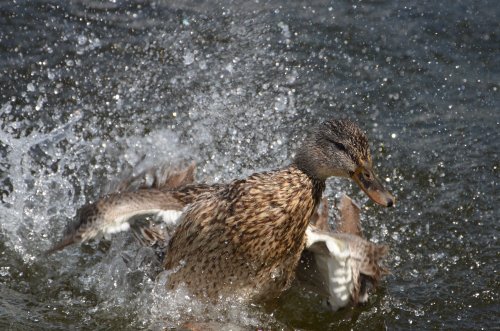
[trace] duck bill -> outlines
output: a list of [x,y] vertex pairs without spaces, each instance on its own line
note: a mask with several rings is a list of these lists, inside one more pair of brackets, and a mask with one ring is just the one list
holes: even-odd
[[386,190],[383,186],[381,182],[375,175],[372,169],[364,167],[359,167],[352,176],[352,178],[367,195],[370,199],[379,204],[386,207],[392,207],[395,203],[395,199],[393,195]]

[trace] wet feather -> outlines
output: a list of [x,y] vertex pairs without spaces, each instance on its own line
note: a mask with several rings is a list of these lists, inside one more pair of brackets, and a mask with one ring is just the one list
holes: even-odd
[[[214,300],[222,296],[234,296],[243,300],[255,301],[276,297],[290,285],[295,276],[295,270],[307,240],[306,229],[319,203],[325,187],[325,180],[331,176],[349,177],[362,167],[371,162],[367,139],[357,125],[348,120],[331,120],[323,123],[306,139],[291,165],[282,169],[252,175],[245,179],[236,180],[226,184],[190,184],[193,178],[194,168],[181,175],[170,177],[166,175],[146,186],[139,184],[137,190],[131,190],[132,184],[126,181],[120,186],[121,192],[111,194],[81,209],[76,223],[52,251],[62,248],[70,244],[89,240],[100,235],[129,228],[137,215],[160,214],[166,211],[183,211],[166,251],[164,267],[171,271],[168,286],[174,288],[183,284],[198,296]],[[143,233],[154,242],[162,238],[152,231]]]

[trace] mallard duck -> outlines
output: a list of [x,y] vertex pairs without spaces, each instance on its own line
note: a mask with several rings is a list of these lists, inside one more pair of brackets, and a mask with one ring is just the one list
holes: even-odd
[[174,189],[161,187],[111,194],[84,208],[79,213],[78,222],[51,251],[60,249],[72,243],[85,241],[98,235],[128,229],[131,217],[141,214],[162,213],[164,217],[179,218],[179,223],[168,244],[163,264],[165,269],[170,270],[168,286],[174,288],[183,284],[195,295],[213,300],[233,296],[245,301],[276,297],[289,286],[294,278],[296,268],[307,242],[306,230],[310,220],[320,202],[327,178],[332,176],[351,177],[373,201],[384,206],[393,206],[395,199],[374,175],[367,137],[354,122],[345,119],[326,121],[315,128],[299,149],[292,163],[287,167],[272,171],[254,174],[245,179],[235,180],[226,184],[186,184]]
[[323,210],[316,213],[306,231],[307,243],[297,270],[297,277],[301,283],[311,288],[317,293],[327,298],[328,306],[334,311],[347,306],[367,302],[369,290],[376,287],[381,277],[389,271],[378,263],[386,255],[388,250],[387,246],[371,243],[363,238],[360,221],[360,208],[348,196],[343,195],[339,206],[340,217],[337,221],[336,231],[332,231],[329,225],[326,198],[323,202]]

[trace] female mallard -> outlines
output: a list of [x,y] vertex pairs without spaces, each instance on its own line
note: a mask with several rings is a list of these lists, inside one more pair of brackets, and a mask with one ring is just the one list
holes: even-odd
[[69,244],[90,239],[100,233],[107,233],[128,228],[127,220],[138,214],[155,213],[184,208],[177,227],[168,245],[164,262],[164,268],[171,271],[168,284],[172,288],[185,284],[194,295],[215,299],[222,296],[235,296],[245,300],[258,300],[277,296],[291,284],[302,252],[306,244],[306,228],[320,201],[328,176],[352,177],[371,199],[384,206],[393,206],[394,198],[384,188],[373,172],[367,138],[356,124],[348,120],[330,120],[319,125],[306,140],[298,151],[291,165],[282,169],[252,175],[248,178],[224,184],[209,185],[197,184],[184,185],[174,190],[162,188],[126,192],[105,197],[81,212],[79,223],[55,249],[59,249]]

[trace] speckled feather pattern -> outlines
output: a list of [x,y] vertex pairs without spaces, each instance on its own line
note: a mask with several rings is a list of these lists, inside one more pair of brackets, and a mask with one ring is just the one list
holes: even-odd
[[[389,274],[388,269],[381,265],[381,260],[388,254],[388,246],[376,244],[363,238],[360,216],[360,207],[344,194],[339,205],[340,217],[336,221],[336,231],[332,230],[328,222],[328,211],[327,200],[323,198],[322,205],[313,216],[311,220],[311,228],[312,232],[322,233],[342,242],[347,248],[349,255],[342,267],[346,272],[347,278],[352,280],[348,289],[351,305],[367,301],[369,290],[375,288],[383,275]],[[340,289],[337,284],[329,284],[329,280],[334,274],[321,273],[319,266],[315,266],[312,260],[318,253],[313,254],[305,250],[303,254],[301,266],[298,270],[298,277],[303,283],[313,284],[316,292],[329,297],[329,301],[334,308],[340,308],[339,303]],[[325,255],[331,254],[326,251],[318,255]],[[324,257],[321,261],[325,263]]]
[[[321,124],[323,130],[330,134],[329,141],[335,141],[336,144],[342,144],[345,151],[355,163],[360,163],[364,161],[371,163],[371,156],[369,152],[369,146],[367,137],[358,126],[357,124],[349,120],[345,119],[341,121],[327,121]],[[345,147],[349,146],[349,148]]]
[[285,169],[253,175],[243,180],[237,180],[213,192],[206,193],[187,208],[179,226],[170,242],[164,265],[166,269],[174,270],[168,282],[172,288],[183,282],[194,294],[211,298],[233,295],[246,299],[257,300],[264,296],[269,297],[276,296],[290,285],[294,277],[295,269],[305,245],[305,231],[310,218],[318,204],[325,186],[323,181],[314,181],[293,165]]
[[342,240],[349,245],[350,255],[349,265],[353,279],[354,288],[352,289],[351,296],[352,303],[355,304],[362,302],[362,298],[366,292],[366,285],[364,282],[369,281],[373,287],[376,287],[382,276],[388,274],[388,270],[380,265],[380,261],[384,258],[388,251],[388,247],[385,245],[379,245],[368,241],[356,235],[345,233],[340,233],[335,235],[336,238]]
[[[257,174],[225,184],[192,184],[194,179],[194,163],[184,170],[163,168],[147,170],[122,182],[117,191],[83,207],[80,211],[74,226],[69,229],[61,242],[47,253],[53,252],[73,243],[89,240],[101,234],[113,233],[131,228],[135,234],[144,238],[143,242],[159,247],[164,258],[164,267],[170,271],[168,287],[174,288],[183,283],[196,295],[214,300],[224,297],[239,297],[244,300],[257,301],[261,299],[277,297],[284,290],[289,287],[295,275],[295,270],[307,240],[306,231],[309,222],[319,203],[325,187],[325,179],[331,176],[349,177],[364,164],[372,164],[366,137],[356,124],[348,120],[331,120],[323,123],[306,139],[294,158],[292,165],[284,169]],[[148,214],[172,217],[180,214],[179,224],[168,243],[168,249],[164,250],[168,238],[153,228],[143,229],[134,217]]]

